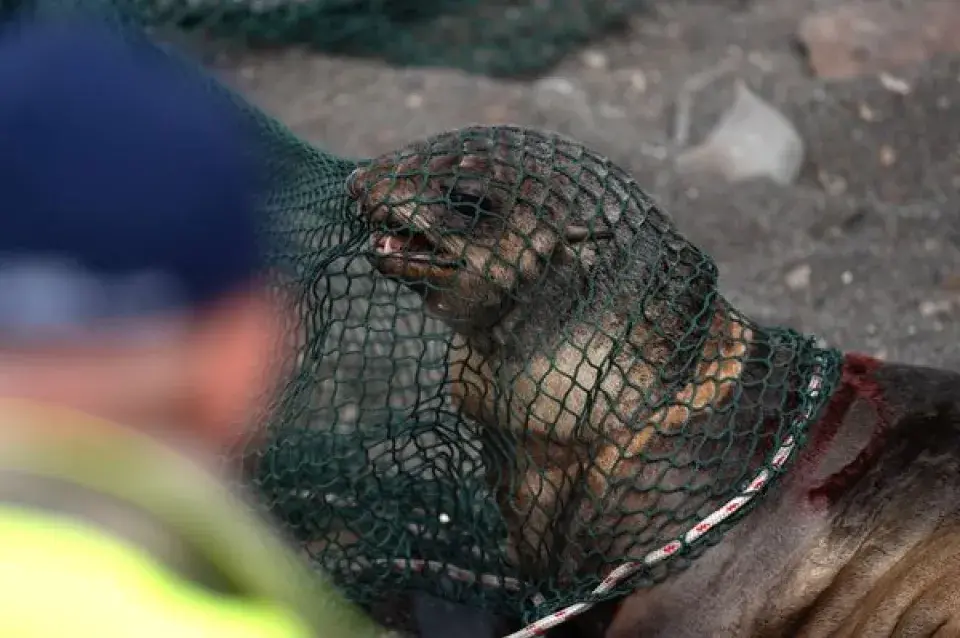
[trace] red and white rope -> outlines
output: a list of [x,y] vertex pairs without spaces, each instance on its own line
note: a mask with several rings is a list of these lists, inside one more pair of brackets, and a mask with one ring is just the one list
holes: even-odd
[[[754,498],[759,491],[765,486],[773,475],[772,470],[764,467],[739,495],[733,498],[694,526],[682,537],[668,543],[660,548],[649,553],[641,561],[629,563],[619,567],[606,577],[594,591],[593,595],[601,595],[608,592],[625,579],[642,568],[658,563],[679,551],[683,546],[694,542],[737,511]],[[548,630],[593,607],[595,603],[577,603],[553,613],[529,625],[520,631],[510,634],[504,638],[531,638],[544,635]],[[789,435],[774,455],[770,463],[773,469],[778,469],[783,466],[795,450],[795,439]],[[819,365],[812,375],[806,390],[808,399],[815,399],[819,394],[823,383]],[[794,426],[800,428],[812,417],[814,402],[809,400],[802,411],[794,421]]]

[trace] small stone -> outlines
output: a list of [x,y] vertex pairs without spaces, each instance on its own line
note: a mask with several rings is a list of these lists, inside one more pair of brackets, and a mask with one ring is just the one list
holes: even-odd
[[407,96],[405,103],[408,109],[416,109],[420,108],[423,104],[423,98],[420,94],[412,93]]
[[960,38],[955,37],[960,30],[960,3],[955,0],[912,0],[895,6],[891,3],[846,3],[810,14],[802,20],[797,35],[805,47],[809,63],[814,73],[822,78],[843,79],[875,74],[924,62],[939,53],[960,52]]
[[811,281],[812,269],[810,265],[806,264],[801,264],[788,272],[785,278],[785,282],[788,288],[792,290],[799,290],[808,288]]
[[821,169],[817,172],[817,179],[826,192],[833,196],[839,196],[846,192],[848,186],[847,182],[842,176],[832,175]]
[[852,271],[844,271],[841,276],[841,280],[844,285],[848,285],[852,283],[854,278]]
[[875,120],[876,116],[873,110],[868,105],[864,103],[860,103],[858,111],[861,118],[865,121],[871,122]]
[[805,145],[798,129],[781,111],[751,91],[743,81],[737,81],[734,102],[721,116],[717,123],[700,144],[683,150],[675,159],[675,167],[683,174],[697,173],[718,175],[732,183],[764,177],[776,183],[785,185],[793,183],[799,175],[805,152]]
[[563,95],[571,95],[576,92],[576,88],[572,82],[566,78],[554,77],[545,78],[536,82],[535,87],[541,90],[557,93]]
[[876,325],[871,323],[870,323],[865,326],[866,333],[870,335],[874,335],[877,334],[878,329]]
[[944,299],[940,300],[926,300],[920,303],[919,307],[919,311],[922,316],[928,318],[939,315],[949,313],[953,307],[953,303],[951,300]]
[[441,513],[438,517],[440,523],[442,524],[446,524],[450,523],[451,519],[449,515],[445,513]]
[[639,93],[645,93],[647,89],[648,85],[646,74],[642,70],[637,70],[630,74],[630,82],[632,87]]
[[916,335],[918,330],[916,326],[911,324],[912,325],[908,325],[906,332],[908,336],[912,336]]
[[600,115],[608,119],[621,119],[626,117],[626,112],[621,108],[606,102],[601,102],[597,108]]
[[747,61],[752,65],[765,72],[771,72],[774,68],[773,62],[765,55],[759,51],[750,51],[747,56]]
[[912,89],[909,82],[885,72],[879,75],[879,79],[882,86],[889,91],[902,95],[907,95],[911,93]]
[[650,144],[641,146],[641,152],[645,155],[653,158],[659,161],[665,160],[669,155],[669,151],[665,146],[653,144]]
[[879,152],[879,157],[881,165],[885,167],[891,167],[896,161],[896,154],[893,148],[888,145],[882,145]]
[[590,68],[599,70],[600,69],[605,69],[608,65],[608,57],[603,53],[598,51],[590,50],[585,52],[582,57],[585,64]]

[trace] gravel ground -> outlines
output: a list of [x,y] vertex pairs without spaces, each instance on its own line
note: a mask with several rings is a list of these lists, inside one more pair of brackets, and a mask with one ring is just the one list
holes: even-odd
[[[820,335],[831,344],[892,359],[960,368],[960,56],[941,55],[898,74],[911,87],[906,95],[886,87],[875,75],[830,83],[812,76],[794,38],[800,20],[811,11],[841,2],[801,0],[702,1],[653,3],[649,12],[634,17],[629,29],[570,56],[546,76],[522,82],[495,80],[442,69],[396,69],[376,62],[330,57],[299,50],[234,55],[217,63],[227,80],[306,139],[331,152],[355,158],[389,150],[413,138],[474,122],[511,122],[554,129],[580,139],[630,167],[675,218],[681,229],[715,256],[720,266],[724,290],[744,311],[763,321],[784,323]],[[793,119],[807,144],[807,159],[799,182],[787,188],[762,181],[730,185],[700,177],[678,177],[671,161],[680,148],[675,133],[676,105],[692,78],[724,65],[729,71],[691,98],[690,143],[700,140],[731,101],[736,78]]]
[[[828,81],[813,76],[795,38],[800,21],[814,11],[850,4],[852,0],[661,0],[631,21],[629,28],[572,55],[542,77],[521,81],[496,80],[443,69],[400,69],[372,61],[333,57],[297,50],[222,55],[213,64],[231,84],[306,139],[329,152],[348,157],[369,156],[392,149],[412,139],[472,123],[516,123],[553,129],[584,141],[629,168],[673,216],[683,232],[713,255],[721,270],[723,291],[740,309],[760,321],[815,333],[832,345],[893,360],[960,369],[960,53],[945,53],[897,70],[894,80],[870,73],[850,79]],[[679,175],[672,162],[682,149],[701,140],[731,103],[737,80],[780,109],[796,124],[808,148],[799,181],[784,187],[764,180],[729,185],[718,179]],[[690,104],[689,135],[678,129],[679,104]],[[691,82],[713,74],[717,77],[705,89],[690,93]],[[362,392],[370,393],[370,379],[350,370]],[[364,341],[367,349],[388,348],[374,337]],[[363,316],[367,307],[352,306],[342,313]],[[875,0],[868,4],[896,6],[895,0]],[[331,288],[345,284],[333,278]]]

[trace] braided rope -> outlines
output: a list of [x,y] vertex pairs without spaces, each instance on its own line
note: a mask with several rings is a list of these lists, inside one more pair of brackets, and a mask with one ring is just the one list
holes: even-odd
[[[696,541],[752,500],[782,466],[789,460],[796,448],[796,439],[790,434],[769,462],[771,467],[762,469],[743,491],[694,526],[680,538],[670,542],[646,555],[642,561],[625,564],[613,571],[592,593],[597,596],[607,593],[624,580],[641,569],[663,561]],[[550,629],[592,608],[596,603],[586,602],[572,605],[551,614],[504,638],[531,638],[544,635]],[[804,406],[792,424],[795,432],[805,427],[813,415],[815,400],[819,395],[823,384],[822,369],[824,360],[819,355],[803,397]]]
[[[703,519],[680,538],[670,542],[646,555],[642,561],[627,563],[617,568],[594,589],[593,594],[599,596],[608,592],[641,569],[658,563],[677,553],[681,549],[694,543],[715,527],[749,503],[774,476],[774,472],[784,466],[796,449],[796,439],[790,434],[772,457],[769,468],[763,468],[741,493]],[[443,573],[455,580],[516,591],[520,590],[520,583],[515,579],[486,574],[477,574],[468,570],[436,561],[397,558],[375,560],[373,564],[381,565],[385,564],[400,570]],[[503,638],[532,638],[545,635],[548,630],[592,608],[596,603],[576,603],[549,615]],[[823,358],[817,355],[813,372],[803,395],[803,408],[792,424],[794,431],[803,430],[813,415],[814,401],[820,394],[823,384]]]

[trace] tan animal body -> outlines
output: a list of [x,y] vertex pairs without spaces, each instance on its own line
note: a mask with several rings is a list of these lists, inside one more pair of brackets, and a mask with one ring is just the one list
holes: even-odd
[[[509,529],[510,555],[525,578],[570,582],[585,575],[600,576],[678,536],[727,500],[766,463],[783,438],[817,357],[838,363],[840,357],[791,332],[766,329],[742,316],[718,294],[714,262],[679,235],[670,221],[626,173],[602,157],[561,136],[513,127],[473,127],[420,141],[359,168],[347,183],[360,216],[373,227],[371,257],[379,271],[421,293],[428,311],[450,325],[455,335],[450,351],[450,391],[463,413],[483,425],[488,476]],[[933,495],[933,487],[948,467],[955,468],[960,442],[960,410],[952,411],[960,375],[847,357],[842,367],[826,365],[824,384],[840,388],[815,404],[807,444],[787,474],[748,516],[684,570],[627,598],[612,617],[585,618],[581,626],[613,636],[926,636],[953,626],[953,596],[914,591],[937,581],[953,590],[960,584],[958,529],[956,523],[960,477],[950,477],[951,500]],[[957,437],[942,462],[921,477],[902,468],[904,450],[889,443],[911,418],[933,418],[929,439]],[[916,378],[926,391],[889,390],[895,401],[876,399],[886,385]],[[883,482],[901,482],[911,497],[895,496]],[[925,567],[907,555],[920,550]]]

